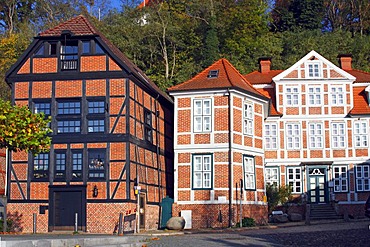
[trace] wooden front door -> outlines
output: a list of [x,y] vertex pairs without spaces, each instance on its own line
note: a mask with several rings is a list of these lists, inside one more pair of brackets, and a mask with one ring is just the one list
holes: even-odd
[[145,194],[141,194],[139,195],[140,197],[140,207],[139,211],[140,223],[140,229],[145,229],[145,210],[146,198]]
[[64,230],[73,231],[75,226],[76,212],[77,214],[77,226],[78,230],[86,230],[86,199],[85,188],[77,187],[76,188],[70,187],[55,187],[53,186],[50,190],[50,196],[49,219],[49,231],[58,230]]
[[325,168],[309,168],[309,175],[308,184],[309,192],[308,190],[309,199],[311,203],[326,203],[327,201],[327,194],[328,196],[326,181],[326,175]]

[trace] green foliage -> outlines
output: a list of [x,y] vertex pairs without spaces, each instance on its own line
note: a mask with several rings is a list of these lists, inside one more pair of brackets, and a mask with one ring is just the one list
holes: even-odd
[[[7,214],[7,227],[6,232],[22,232],[23,229],[22,224],[23,223],[22,220],[23,215],[17,211],[13,213],[9,212]],[[0,221],[0,232],[3,232],[3,225],[4,221],[2,218]]]
[[50,119],[45,119],[44,113],[36,114],[32,113],[26,106],[21,107],[19,106],[11,106],[10,102],[4,101],[0,99],[0,148],[7,148],[12,151],[29,151],[36,155],[37,153],[48,151],[51,143],[51,137],[47,135],[52,131],[48,126]]
[[[243,218],[242,221],[242,227],[254,227],[256,224],[254,219],[253,218],[245,217],[247,218]],[[238,222],[237,224],[236,222],[236,227],[240,227],[240,222]]]
[[289,186],[282,186],[276,187],[278,186],[268,184],[266,187],[266,193],[268,205],[268,210],[270,214],[276,207],[280,205],[284,205],[292,200],[291,190]]

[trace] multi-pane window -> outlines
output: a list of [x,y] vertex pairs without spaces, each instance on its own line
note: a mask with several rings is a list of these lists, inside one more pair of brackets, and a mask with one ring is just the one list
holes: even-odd
[[58,130],[56,131],[59,133],[80,133],[81,131],[81,121],[79,120],[67,120],[63,121],[58,121],[57,126]]
[[335,166],[333,167],[334,173],[333,171],[334,188],[334,192],[347,192],[348,188],[348,181],[347,166]]
[[341,86],[335,86],[331,87],[331,104],[335,106],[336,105],[343,105],[344,103],[344,94],[343,87]]
[[151,142],[153,141],[153,135],[152,118],[152,112],[147,109],[144,109],[144,137],[146,141]]
[[302,181],[301,168],[299,167],[290,167],[286,169],[287,175],[287,184],[288,184],[290,188],[292,193],[302,193]]
[[279,185],[279,171],[277,167],[266,167],[265,170],[265,180],[266,184],[272,185],[276,187],[280,186]]
[[41,153],[34,157],[33,162],[33,174],[34,178],[38,179],[43,178],[48,178],[49,170],[49,153]]
[[96,150],[91,149],[89,150],[88,151],[88,165],[89,171],[88,175],[89,179],[101,179],[105,177],[105,150],[96,149]]
[[353,132],[354,136],[355,147],[368,147],[368,129],[367,122],[365,121],[355,121],[354,124],[354,128]]
[[369,165],[360,165],[355,167],[356,173],[356,187],[357,191],[370,191],[370,176]]
[[320,64],[321,63],[315,62],[311,62],[313,63],[309,63],[307,66],[308,77],[315,78],[319,77],[321,76],[320,69],[321,71]]
[[309,105],[321,105],[321,88],[319,87],[309,87],[308,90],[308,95]]
[[46,115],[44,116],[49,116],[51,113],[51,104],[48,102],[35,102],[34,105],[34,113],[43,113]]
[[66,174],[66,153],[64,152],[56,152],[55,155],[55,178],[65,178]]
[[346,137],[345,132],[345,124],[343,123],[332,123],[332,147],[335,148],[344,148],[345,146],[345,141]]
[[81,103],[78,101],[69,101],[65,102],[58,102],[57,107],[58,105],[58,115],[67,115],[80,114],[81,112]]
[[254,158],[249,156],[244,156],[243,159],[244,180],[245,184],[245,189],[252,190],[256,189],[255,188],[255,169]]
[[78,41],[67,41],[61,45],[60,53],[61,69],[62,70],[77,70],[78,66]]
[[300,125],[297,123],[289,123],[287,124],[286,125],[286,135],[287,149],[300,149]]
[[285,92],[286,98],[286,105],[289,106],[298,106],[299,104],[299,92],[298,87],[294,87],[291,86],[287,87],[286,88],[286,94]]
[[90,133],[105,132],[105,109],[106,111],[105,105],[105,101],[103,100],[89,100],[88,103],[88,116],[87,114],[88,122],[88,132]]
[[211,119],[212,115],[211,110],[211,99],[197,99],[195,100],[194,101],[193,109],[194,125],[194,132],[206,132],[211,131]]
[[266,149],[276,149],[277,147],[277,124],[273,123],[267,123],[265,126],[265,145]]
[[245,103],[244,106],[243,122],[244,128],[244,134],[251,135],[253,135],[254,122],[254,118],[253,105],[252,103]]
[[310,123],[309,126],[309,147],[313,149],[318,148],[323,148],[323,124],[321,123]]
[[82,179],[82,174],[83,168],[82,170],[83,162],[83,156],[82,151],[72,151],[72,179],[76,179],[77,180]]
[[80,117],[81,111],[81,102],[79,101],[61,101],[57,103],[57,133],[61,134],[62,133],[80,133],[81,131],[81,122]]
[[198,155],[193,155],[193,174],[192,178],[193,185],[193,189],[211,189],[212,187],[212,155],[210,154],[196,154]]

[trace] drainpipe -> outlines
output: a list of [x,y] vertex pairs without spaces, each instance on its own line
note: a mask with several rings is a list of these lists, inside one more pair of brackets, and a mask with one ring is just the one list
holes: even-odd
[[228,210],[229,212],[229,216],[228,227],[232,227],[232,198],[233,194],[232,189],[233,189],[232,176],[232,145],[231,141],[232,133],[231,126],[232,128],[231,121],[231,112],[232,108],[231,103],[231,97],[229,88],[227,89],[228,101],[229,106],[228,109],[228,137],[229,141],[228,160],[228,164],[229,168],[228,171],[229,191],[229,206]]

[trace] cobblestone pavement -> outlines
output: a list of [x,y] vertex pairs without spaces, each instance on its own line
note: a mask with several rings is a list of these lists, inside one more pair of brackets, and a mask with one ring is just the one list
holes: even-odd
[[178,236],[163,236],[158,239],[154,239],[147,245],[153,247],[167,247],[171,246],[180,247],[203,246],[221,247],[222,246],[296,246],[317,246],[321,247],[328,246],[334,247],[365,246],[370,246],[370,232],[369,227],[370,221],[358,221],[356,222],[338,222],[322,224],[313,224],[308,226],[304,225],[287,227],[281,227],[274,229],[257,229],[232,231],[232,230],[200,232],[193,231],[191,233]]

